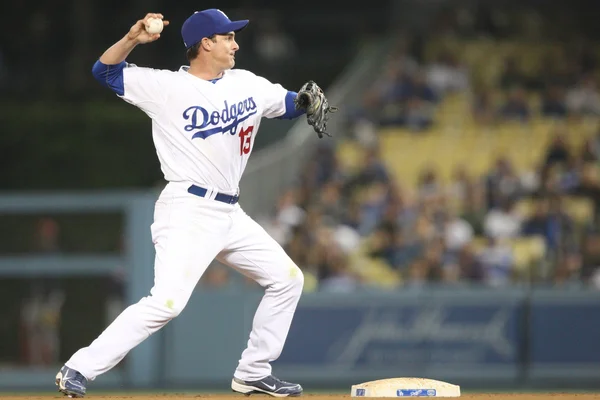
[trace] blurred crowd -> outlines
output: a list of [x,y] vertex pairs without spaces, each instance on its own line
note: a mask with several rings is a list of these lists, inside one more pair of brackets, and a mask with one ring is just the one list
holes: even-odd
[[[600,146],[600,133],[595,140],[586,142],[582,149],[570,149],[564,137],[559,134],[548,148],[539,173],[532,179],[530,174],[517,174],[507,158],[500,157],[484,176],[471,176],[466,167],[457,168],[452,181],[446,184],[440,181],[433,170],[423,171],[416,191],[404,190],[398,185],[393,173],[380,158],[376,148],[365,148],[363,162],[359,170],[347,171],[340,167],[332,148],[323,147],[309,164],[299,186],[289,190],[281,198],[274,217],[267,227],[293,258],[313,280],[306,290],[354,290],[360,287],[419,287],[426,284],[482,284],[495,287],[524,283],[540,285],[591,284],[600,289],[600,237],[596,212],[600,198],[600,181],[597,168]],[[570,214],[567,205],[580,200],[590,206],[587,221]],[[513,244],[522,238],[529,248],[520,250]],[[520,261],[517,251],[525,251],[526,260]]]
[[383,66],[381,74],[364,94],[361,104],[353,108],[348,117],[352,128],[359,137],[374,129],[389,127],[406,127],[414,131],[428,130],[435,122],[436,110],[448,95],[459,93],[468,93],[471,99],[472,118],[478,123],[484,125],[495,125],[509,121],[528,122],[537,117],[563,120],[587,117],[600,117],[600,93],[598,89],[599,70],[595,47],[581,41],[574,46],[562,48],[560,53],[540,58],[534,71],[525,72],[520,65],[526,63],[527,54],[508,55],[503,61],[502,69],[492,84],[481,79],[472,79],[479,72],[472,70],[455,54],[448,50],[440,50],[433,59],[423,64],[418,62],[409,52],[410,46],[405,38],[400,38],[392,55]]
[[[349,291],[364,287],[417,288],[426,285],[458,285],[481,284],[491,287],[529,284],[567,287],[589,285],[600,289],[600,227],[598,219],[600,196],[600,131],[581,140],[581,131],[569,130],[569,122],[581,120],[594,121],[600,116],[600,95],[597,84],[600,73],[595,47],[583,40],[575,39],[538,58],[537,68],[531,68],[530,54],[516,51],[502,60],[502,68],[492,81],[485,79],[456,53],[442,47],[430,57],[418,57],[410,40],[399,38],[396,47],[360,103],[347,114],[349,137],[361,147],[362,163],[352,168],[342,165],[335,145],[322,145],[307,164],[298,184],[283,194],[267,227],[309,277],[306,290]],[[565,121],[565,126],[549,128],[541,159],[530,159],[534,169],[516,168],[509,152],[489,161],[489,170],[477,174],[467,165],[455,165],[451,181],[440,179],[439,171],[424,167],[414,188],[398,179],[392,165],[385,163],[377,136],[382,129],[401,128],[401,132],[426,136],[431,128],[439,124],[437,111],[447,98],[457,94],[466,95],[470,102],[470,115],[462,116],[485,134],[485,128],[515,122],[526,124],[532,121]],[[525,24],[530,35],[538,38],[543,29],[530,22]]]

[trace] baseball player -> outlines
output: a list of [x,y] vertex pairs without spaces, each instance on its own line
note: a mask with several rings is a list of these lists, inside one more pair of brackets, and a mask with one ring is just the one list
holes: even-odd
[[150,14],[135,23],[124,37],[104,52],[92,69],[93,76],[103,85],[115,92],[117,96],[141,109],[151,118],[153,140],[167,184],[157,200],[151,232],[156,251],[154,268],[155,280],[149,295],[127,308],[88,346],[77,351],[55,376],[59,391],[71,397],[84,397],[88,383],[120,362],[129,351],[181,313],[205,270],[214,258],[253,279],[266,290],[255,315],[248,343],[234,372],[231,387],[233,391],[246,394],[261,392],[276,397],[297,396],[303,392],[299,384],[282,381],[271,374],[270,362],[278,358],[283,348],[303,286],[303,274],[274,239],[243,211],[238,203],[239,195],[238,185],[248,160],[262,118],[296,118],[304,114],[320,138],[325,133],[328,114],[337,110],[329,105],[321,89],[310,80],[296,93],[245,70],[233,69],[238,48],[235,36],[249,24],[248,20],[232,21],[219,9],[207,9],[193,14],[182,24],[181,32],[189,65],[173,71],[139,67],[124,61],[137,45],[157,41],[161,33],[151,33],[145,28],[152,19],[160,19],[163,27],[169,25],[161,14]]

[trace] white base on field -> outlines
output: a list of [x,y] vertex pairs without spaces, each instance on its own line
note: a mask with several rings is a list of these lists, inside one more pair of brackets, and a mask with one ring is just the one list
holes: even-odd
[[430,379],[420,378],[393,378],[367,382],[351,386],[351,397],[460,397],[460,387],[449,383]]

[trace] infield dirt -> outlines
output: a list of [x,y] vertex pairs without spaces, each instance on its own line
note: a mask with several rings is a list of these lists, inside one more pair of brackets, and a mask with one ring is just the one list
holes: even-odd
[[[551,393],[469,393],[461,395],[459,399],[468,400],[480,400],[489,399],[498,400],[502,399],[519,400],[540,400],[544,399],[577,400],[600,400],[600,393],[566,393],[555,392]],[[137,400],[149,399],[172,400],[176,400],[198,398],[213,398],[216,400],[234,400],[273,399],[265,395],[254,395],[247,397],[241,395],[207,394],[189,394],[191,393],[179,394],[169,393],[167,394],[133,395],[97,395],[91,394],[85,397],[85,399],[103,400],[118,400],[122,399]],[[315,394],[306,394],[298,399],[307,398],[311,400],[351,400],[350,395],[333,394],[329,395]],[[0,395],[0,399],[5,400],[47,400],[53,398],[68,400],[65,396],[57,394],[56,396],[4,396]]]

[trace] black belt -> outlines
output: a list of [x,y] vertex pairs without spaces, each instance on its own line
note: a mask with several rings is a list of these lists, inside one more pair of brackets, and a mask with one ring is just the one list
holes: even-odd
[[[239,196],[234,196],[221,193],[217,193],[215,200],[225,203],[230,204],[235,204],[239,201]],[[188,192],[197,196],[204,197],[208,191],[207,189],[194,185],[193,185],[188,188]]]

